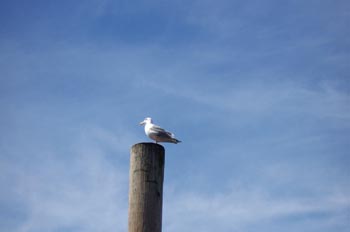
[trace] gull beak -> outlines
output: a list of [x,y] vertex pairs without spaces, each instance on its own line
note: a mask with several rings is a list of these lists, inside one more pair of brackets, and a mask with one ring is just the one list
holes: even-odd
[[145,121],[143,121],[138,124],[143,125],[145,124]]

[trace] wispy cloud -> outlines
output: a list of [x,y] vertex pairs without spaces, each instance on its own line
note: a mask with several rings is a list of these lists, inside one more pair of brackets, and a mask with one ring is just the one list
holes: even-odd
[[230,86],[222,85],[210,91],[207,90],[203,91],[199,88],[195,88],[195,84],[188,86],[174,86],[174,82],[170,87],[163,83],[149,82],[145,83],[151,87],[167,94],[179,96],[197,103],[207,105],[214,108],[223,109],[229,112],[241,112],[252,113],[261,115],[265,114],[286,113],[295,113],[311,115],[313,117],[320,118],[329,117],[339,119],[350,120],[350,95],[345,92],[340,90],[328,83],[322,83],[319,88],[315,88],[301,85],[291,81],[281,82],[277,82],[271,81],[265,82],[257,80],[255,83],[242,86],[240,82],[236,87],[234,83]]
[[[339,226],[339,228],[344,229],[349,225],[346,218],[341,216],[350,209],[350,199],[348,195],[339,195],[336,193],[327,196],[312,198],[300,198],[280,199],[269,196],[268,193],[251,189],[241,189],[237,188],[231,192],[213,195],[197,192],[184,192],[168,193],[165,214],[165,230],[170,231],[192,231],[199,228],[204,231],[211,231],[218,228],[220,231],[245,230],[249,231],[253,228],[260,227],[261,231],[270,231],[265,228],[266,224],[283,226],[286,231],[289,231],[287,224],[297,229],[305,228],[326,228],[331,224]],[[309,215],[311,219],[307,221],[301,220],[304,215]],[[203,225],[199,222],[205,222]]]
[[[11,230],[19,232],[60,230],[67,231],[125,231],[127,224],[127,189],[128,171],[127,166],[124,162],[128,162],[128,144],[132,143],[124,132],[121,136],[99,128],[84,130],[73,142],[69,154],[63,154],[52,151],[36,157],[28,157],[27,162],[11,160],[5,161],[2,166],[2,175],[6,176],[12,180],[3,196],[10,201],[17,201],[18,209],[24,218],[15,225],[8,225]],[[124,138],[121,144],[120,138]],[[116,159],[116,155],[121,157]],[[2,187],[6,183],[2,182]]]

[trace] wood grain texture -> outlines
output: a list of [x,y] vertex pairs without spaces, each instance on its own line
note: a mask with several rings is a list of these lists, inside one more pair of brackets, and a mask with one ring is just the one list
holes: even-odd
[[162,226],[162,209],[163,187],[164,173],[165,151],[163,146],[153,143],[141,143],[132,145],[130,157],[129,190],[129,219],[128,224],[129,232],[161,232]]

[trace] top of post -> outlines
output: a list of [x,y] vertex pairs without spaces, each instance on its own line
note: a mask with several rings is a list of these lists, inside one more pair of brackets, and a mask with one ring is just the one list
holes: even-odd
[[143,143],[138,143],[133,145],[131,149],[132,150],[146,149],[157,150],[161,151],[163,154],[165,150],[163,146],[162,145],[150,142],[141,142]]

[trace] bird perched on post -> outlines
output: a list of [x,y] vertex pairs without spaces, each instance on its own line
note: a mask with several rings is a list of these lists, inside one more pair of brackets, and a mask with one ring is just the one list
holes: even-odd
[[180,142],[182,142],[177,139],[176,139],[174,134],[165,130],[157,125],[155,125],[150,117],[146,117],[141,123],[140,121],[140,125],[145,125],[145,127],[144,127],[146,135],[157,143],[160,142],[165,142],[174,143],[176,144]]

